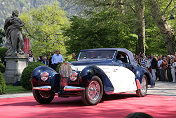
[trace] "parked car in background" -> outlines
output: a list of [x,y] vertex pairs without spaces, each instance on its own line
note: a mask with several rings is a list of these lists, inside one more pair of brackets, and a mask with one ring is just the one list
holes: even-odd
[[146,69],[138,65],[137,64],[133,56],[133,53],[128,50],[124,48],[100,48],[96,49],[89,49],[81,50],[77,59],[77,61],[69,63],[63,63],[60,68],[60,71],[58,72],[46,66],[40,66],[35,69],[32,74],[31,82],[33,87],[33,94],[36,101],[42,104],[45,103],[50,103],[53,99],[57,92],[59,97],[82,96],[82,100],[84,104],[89,105],[95,105],[100,102],[104,94],[114,94],[132,91],[136,91],[137,96],[141,97],[146,96],[147,92],[148,85],[154,88],[155,83],[150,74]]

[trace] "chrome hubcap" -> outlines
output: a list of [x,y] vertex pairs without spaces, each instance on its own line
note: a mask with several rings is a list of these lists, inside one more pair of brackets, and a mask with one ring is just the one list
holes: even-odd
[[89,99],[95,101],[99,98],[100,94],[100,84],[96,81],[91,81],[90,85],[89,83],[88,91],[88,95]]
[[147,84],[146,79],[147,78],[143,77],[141,85],[141,92],[144,93],[145,93],[147,89]]

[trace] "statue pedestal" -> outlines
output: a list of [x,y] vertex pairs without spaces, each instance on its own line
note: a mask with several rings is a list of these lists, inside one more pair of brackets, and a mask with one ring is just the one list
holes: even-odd
[[28,64],[28,56],[26,55],[19,55],[15,56],[7,56],[5,57],[6,65],[6,70],[4,74],[5,79],[7,84],[12,84],[16,82],[16,81],[20,81],[20,78],[22,73],[24,69]]

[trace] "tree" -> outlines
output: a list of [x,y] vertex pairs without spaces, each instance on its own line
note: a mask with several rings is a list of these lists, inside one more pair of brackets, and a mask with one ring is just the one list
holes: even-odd
[[55,3],[43,6],[44,7],[38,7],[37,9],[33,9],[30,11],[22,14],[20,17],[24,23],[25,25],[24,29],[27,36],[31,38],[32,49],[35,55],[39,56],[43,54],[47,55],[52,51],[56,51],[56,49],[60,49],[61,54],[62,53],[66,53],[64,42],[64,41],[68,39],[62,35],[63,31],[66,27],[69,27],[69,22],[66,16],[66,13],[59,7],[58,2],[55,2]]
[[[160,30],[160,32],[165,40],[166,44],[167,54],[174,54],[176,51],[176,41],[174,29],[172,29],[172,28],[167,21],[164,15],[164,13],[161,13],[158,1],[156,0],[151,0],[147,3],[149,3],[151,10],[152,13],[151,14],[157,25]],[[172,3],[172,0],[171,1]]]
[[[136,51],[139,55],[139,52],[145,53],[145,21],[144,17],[145,7],[145,1],[143,0],[123,1],[125,0],[76,0],[78,1],[72,0],[73,1],[80,5],[85,5],[90,8],[93,8],[95,10],[101,10],[103,8],[107,7],[112,9],[116,9],[120,10],[123,16],[126,16],[128,14],[134,15],[136,20],[132,22],[137,24],[135,28],[136,32],[135,32],[138,36],[138,41],[136,47]],[[131,8],[133,8],[132,9],[134,13],[130,13],[131,12],[127,9]],[[125,22],[129,21],[125,19],[125,21],[123,18],[124,22]],[[131,4],[134,4],[135,7],[131,6]]]
[[145,54],[145,20],[144,16],[145,8],[145,0],[134,0],[135,2],[135,13],[137,20],[136,24],[137,28],[138,40],[137,50],[137,54],[141,53],[140,52]]
[[116,47],[127,48],[134,52],[136,50],[132,47],[135,47],[137,38],[135,34],[130,33],[130,29],[128,25],[124,23],[119,19],[123,19],[123,15],[119,13],[122,10],[118,11],[117,9],[107,8],[106,8],[96,12],[87,12],[87,13],[86,17],[83,17],[75,16],[71,18],[71,24],[70,28],[67,29],[64,34],[70,38],[70,40],[66,41],[68,52],[69,54],[73,52],[78,53],[81,49],[98,48],[110,48]]
[[[169,37],[171,37],[175,35],[170,36],[166,35],[166,29],[161,36],[161,32],[163,28],[157,26],[155,17],[160,17],[159,13],[160,14],[165,17],[164,21],[167,21],[167,26],[166,24],[161,27],[171,27],[168,25],[169,23],[172,27],[172,31],[176,30],[176,26],[175,22],[176,20],[170,21],[168,21],[168,20],[168,16],[169,18],[171,13],[175,14],[174,10],[173,10],[175,6],[173,2],[173,0],[167,1],[163,0],[157,1],[159,0],[150,0],[146,1],[142,0],[65,0],[68,1],[73,1],[78,5],[82,6],[86,6],[85,9],[96,11],[99,11],[105,8],[110,8],[118,10],[121,10],[121,12],[117,12],[121,14],[121,19],[119,19],[119,21],[125,23],[123,24],[128,24],[129,31],[131,34],[135,34],[134,33],[138,35],[138,41],[133,49],[133,51],[135,47],[137,49],[137,53],[141,52],[145,52],[146,49],[147,54],[152,54],[150,53],[157,54],[161,54],[165,55],[166,53],[166,49],[167,49],[175,47],[172,39],[171,41]],[[156,5],[158,6],[159,10],[153,9],[155,8],[151,5]],[[155,4],[154,4],[150,1],[154,1],[157,3]],[[159,19],[157,23],[160,23]],[[170,32],[171,35],[174,32]],[[174,50],[173,50],[169,52],[174,52]],[[170,42],[168,45],[168,41]],[[145,13],[145,18],[144,16]],[[82,15],[85,16],[87,15]],[[166,47],[167,44],[167,48]]]

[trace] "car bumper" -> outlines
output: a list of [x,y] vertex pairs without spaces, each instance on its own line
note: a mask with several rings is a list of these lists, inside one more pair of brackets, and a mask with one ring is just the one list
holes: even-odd
[[50,91],[51,90],[51,86],[40,86],[38,87],[33,87],[33,90],[39,90]]
[[[86,89],[83,87],[69,86],[65,86],[64,89],[64,91],[82,91]],[[33,90],[37,90],[50,91],[51,90],[51,86],[40,86],[38,87],[33,87]]]

